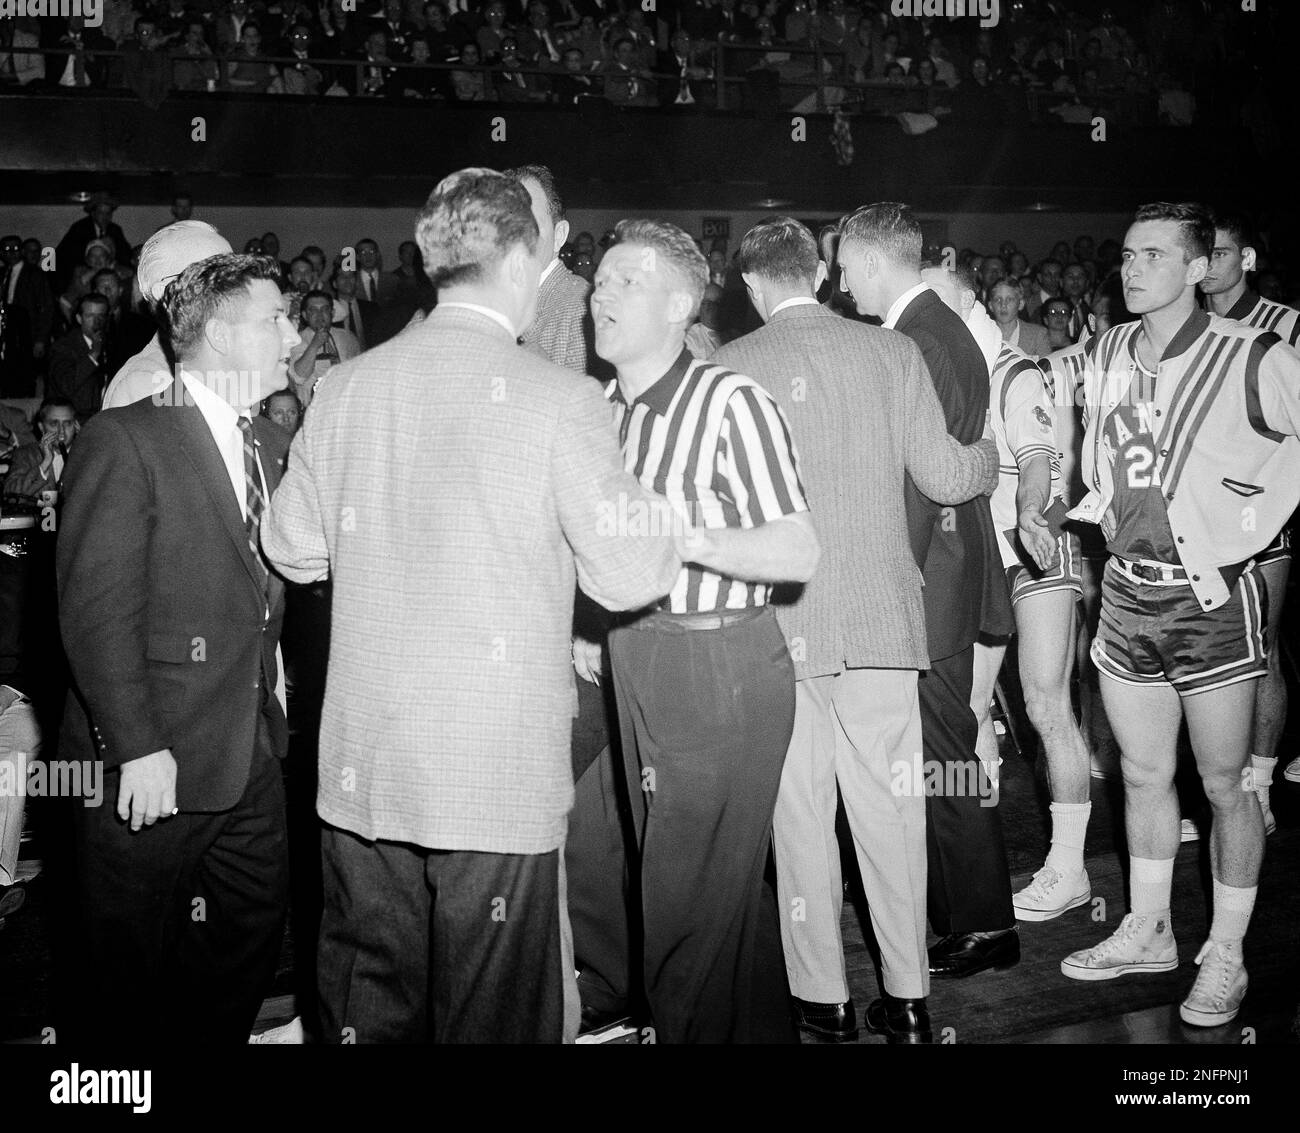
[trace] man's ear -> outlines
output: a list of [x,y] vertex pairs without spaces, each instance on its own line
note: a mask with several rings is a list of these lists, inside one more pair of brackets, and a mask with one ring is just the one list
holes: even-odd
[[829,268],[824,260],[819,259],[813,282],[813,291],[814,295],[818,292],[823,284],[829,281]]
[[222,319],[213,316],[204,323],[204,338],[213,351],[219,354],[225,354],[229,346],[229,325]]
[[693,296],[685,290],[675,289],[670,293],[668,312],[669,322],[689,324],[693,321],[691,314],[692,310],[695,305]]
[[1242,262],[1243,270],[1247,272],[1252,272],[1256,270],[1257,264],[1257,254],[1255,248],[1251,246],[1246,246],[1242,248]]
[[1188,264],[1186,275],[1187,284],[1194,285],[1202,281],[1208,272],[1208,257],[1198,256]]
[[562,247],[567,242],[570,231],[570,222],[566,219],[562,219],[556,223],[554,231],[554,237],[552,253],[553,257],[557,255]]

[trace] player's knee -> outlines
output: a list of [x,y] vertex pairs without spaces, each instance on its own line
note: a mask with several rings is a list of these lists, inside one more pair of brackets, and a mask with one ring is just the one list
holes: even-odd
[[1243,786],[1244,780],[1240,774],[1229,771],[1212,770],[1201,774],[1202,785],[1207,799],[1214,810],[1230,810],[1242,804],[1242,800],[1250,792]]
[[1065,716],[1071,713],[1068,687],[1053,681],[1046,681],[1035,675],[1026,680],[1022,674],[1022,688],[1027,714],[1037,730],[1042,732],[1047,725],[1059,725]]

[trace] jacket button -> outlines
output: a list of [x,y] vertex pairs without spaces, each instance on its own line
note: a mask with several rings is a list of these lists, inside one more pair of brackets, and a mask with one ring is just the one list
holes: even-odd
[[1162,411],[1156,408],[1155,412],[1155,416],[1159,417],[1162,416]]
[[1173,493],[1168,493],[1166,497],[1167,501],[1173,502],[1174,497]]
[[1200,581],[1200,576],[1197,574],[1192,576],[1192,581],[1197,582],[1195,581]]
[[1168,457],[1168,450],[1163,448],[1160,452],[1160,457]]
[[1184,538],[1180,536],[1181,537],[1177,537],[1177,542],[1180,544],[1184,543]]

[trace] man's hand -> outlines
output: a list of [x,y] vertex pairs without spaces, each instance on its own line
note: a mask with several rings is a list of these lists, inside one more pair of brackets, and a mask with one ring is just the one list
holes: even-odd
[[602,673],[602,648],[600,644],[591,642],[579,637],[574,637],[572,644],[573,663],[578,676],[589,682],[599,686]]
[[176,763],[170,749],[164,749],[127,762],[121,765],[117,812],[122,821],[130,820],[131,831],[136,832],[143,826],[151,826],[161,817],[171,817],[175,808]]
[[683,521],[682,530],[674,530],[673,538],[674,550],[678,558],[684,563],[693,563],[703,566],[708,565],[705,561],[709,544],[707,530]]
[[60,438],[57,429],[42,434],[39,444],[41,453],[40,470],[43,476],[48,475],[53,465],[53,461]]
[[1018,529],[1022,543],[1040,569],[1045,571],[1054,564],[1058,553],[1057,542],[1051,535],[1048,523],[1037,506],[1031,504],[1023,508],[1019,515]]

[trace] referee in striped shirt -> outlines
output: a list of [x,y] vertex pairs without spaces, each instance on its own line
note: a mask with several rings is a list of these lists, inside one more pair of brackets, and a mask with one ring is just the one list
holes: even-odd
[[[821,554],[787,424],[774,401],[754,380],[693,357],[683,343],[708,281],[707,263],[687,233],[669,223],[623,220],[596,276],[592,299],[596,352],[617,370],[608,386],[627,469],[672,506],[650,523],[674,516],[678,551],[685,565],[668,597],[656,608],[613,628],[608,644],[639,846],[645,993],[659,1042],[794,1042],[774,906],[764,895],[763,877],[777,792],[794,721],[794,669],[781,631],[767,603],[771,583],[808,581]],[[644,517],[619,515],[617,522],[636,523]]]

